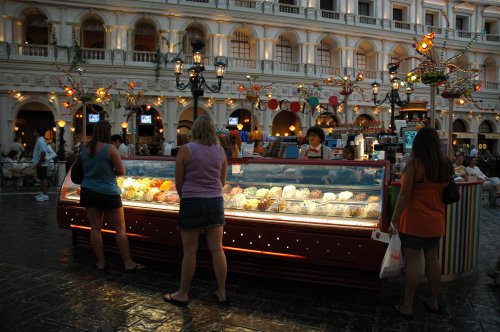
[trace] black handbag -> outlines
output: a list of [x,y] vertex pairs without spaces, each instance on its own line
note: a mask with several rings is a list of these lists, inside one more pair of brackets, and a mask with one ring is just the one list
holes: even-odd
[[448,184],[444,189],[443,196],[443,200],[445,204],[452,204],[456,202],[460,199],[460,193],[458,187],[453,178],[451,176]]
[[71,177],[71,181],[76,184],[81,184],[82,181],[84,176],[83,169],[83,165],[82,160],[79,154],[78,154],[71,168],[71,172],[70,173]]

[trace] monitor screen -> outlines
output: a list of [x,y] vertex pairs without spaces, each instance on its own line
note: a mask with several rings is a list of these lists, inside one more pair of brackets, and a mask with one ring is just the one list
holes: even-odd
[[140,114],[140,124],[152,124],[152,115],[146,115],[142,114],[141,116]]
[[238,124],[238,119],[239,121],[238,117],[229,117],[228,120],[228,125],[233,126],[239,125]]
[[404,128],[402,129],[403,139],[403,151],[404,153],[408,153],[412,151],[413,141],[418,131],[414,128]]
[[96,123],[100,121],[100,115],[98,114],[93,114],[89,113],[88,116],[88,123]]

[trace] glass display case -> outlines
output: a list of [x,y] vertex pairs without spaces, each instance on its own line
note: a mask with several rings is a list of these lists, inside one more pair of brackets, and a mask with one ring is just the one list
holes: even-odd
[[[370,238],[372,231],[384,227],[386,198],[389,164],[385,161],[372,162],[350,161],[309,161],[251,158],[247,159],[229,159],[226,184],[223,190],[226,221],[224,241],[225,250],[242,256],[263,259],[262,264],[267,259],[286,261],[301,260],[306,265],[311,264],[342,268],[378,271],[385,248],[383,244]],[[126,175],[117,179],[126,213],[127,232],[133,237],[162,246],[169,245],[181,248],[180,236],[176,227],[180,200],[175,187],[175,159],[165,157],[135,157],[123,161],[126,169]],[[78,207],[80,187],[72,183],[69,174],[62,186],[58,211],[59,225],[77,231],[88,231],[88,222],[84,219],[85,210]],[[366,254],[381,258],[375,264]]]

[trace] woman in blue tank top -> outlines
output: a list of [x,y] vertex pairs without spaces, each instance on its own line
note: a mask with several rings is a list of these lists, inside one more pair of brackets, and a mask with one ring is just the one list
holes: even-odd
[[227,303],[225,286],[227,271],[227,264],[222,245],[224,218],[224,209],[222,188],[225,184],[227,163],[225,152],[218,143],[214,123],[209,116],[204,115],[197,118],[192,127],[192,142],[184,145],[180,148],[176,160],[175,183],[180,199],[179,226],[181,233],[184,254],[182,264],[180,285],[177,292],[164,294],[164,300],[176,305],[187,305],[189,300],[188,293],[191,281],[194,275],[196,267],[196,254],[198,246],[199,235],[203,230],[212,258],[213,266],[218,286],[217,290],[214,295],[220,304]]
[[91,142],[81,150],[81,155],[84,176],[81,184],[80,205],[86,208],[86,212],[91,228],[91,244],[97,259],[97,268],[101,271],[105,269],[106,264],[103,249],[101,230],[104,215],[113,226],[116,232],[116,242],[124,263],[125,272],[143,270],[144,266],[135,262],[131,258],[125,224],[124,212],[120,195],[121,191],[116,182],[115,175],[125,175],[125,170],[118,152],[116,148],[110,144],[111,126],[108,121],[99,121],[94,127]]

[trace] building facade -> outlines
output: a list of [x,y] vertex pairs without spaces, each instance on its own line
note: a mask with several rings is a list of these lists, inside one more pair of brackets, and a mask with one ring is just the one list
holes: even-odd
[[[208,83],[216,82],[214,65],[220,60],[227,65],[220,93],[210,93],[206,88],[204,97],[200,98],[198,113],[211,115],[219,128],[227,128],[229,118],[236,118],[250,130],[250,123],[262,133],[288,135],[291,124],[302,133],[315,123],[328,127],[365,121],[380,122],[387,128],[390,116],[388,103],[378,107],[372,102],[371,83],[380,82],[382,93],[391,89],[386,65],[409,58],[398,67],[401,78],[418,64],[412,43],[431,31],[435,33],[435,51],[445,59],[459,56],[455,64],[461,69],[481,68],[480,80],[482,87],[474,96],[477,104],[454,105],[454,113],[449,115],[449,100],[436,96],[436,128],[448,131],[448,116],[452,116],[456,143],[485,144],[491,152],[499,152],[500,124],[500,6],[494,1],[461,2],[457,1],[301,0],[167,0],[104,2],[68,2],[42,1],[34,2],[0,0],[0,140],[2,152],[6,152],[15,137],[19,137],[28,148],[33,142],[31,135],[34,126],[47,130],[46,136],[55,140],[59,132],[56,123],[64,119],[63,135],[68,149],[93,127],[88,114],[106,114],[113,127],[113,133],[122,133],[122,123],[126,120],[130,139],[143,143],[157,143],[162,136],[168,141],[175,141],[178,133],[184,133],[191,127],[193,116],[193,98],[189,90],[177,90],[173,61],[179,55],[187,65],[193,63],[191,41],[205,41],[203,53],[204,75]],[[334,111],[328,100],[332,96],[341,96],[339,87],[322,84],[329,77],[354,77],[361,72],[366,79],[358,84],[365,94],[356,91],[350,95],[348,104]],[[87,95],[98,89],[110,87],[107,97],[87,103],[75,103],[68,108],[62,104],[68,100],[64,87],[72,78]],[[133,81],[135,90],[145,93],[138,106],[141,114],[152,116],[144,118],[129,117],[125,95]],[[245,98],[239,85],[248,86],[248,74],[270,89],[261,92],[260,103]],[[299,84],[314,86],[315,81],[321,86],[316,91],[320,106],[312,107],[296,89]],[[417,84],[411,96],[411,101],[430,101],[430,86]],[[292,112],[290,106],[293,101],[301,102],[299,112]],[[271,107],[270,99],[277,99],[279,107]],[[185,72],[180,82],[188,82]],[[327,113],[329,121],[322,122]],[[446,36],[447,46],[442,48]]]

